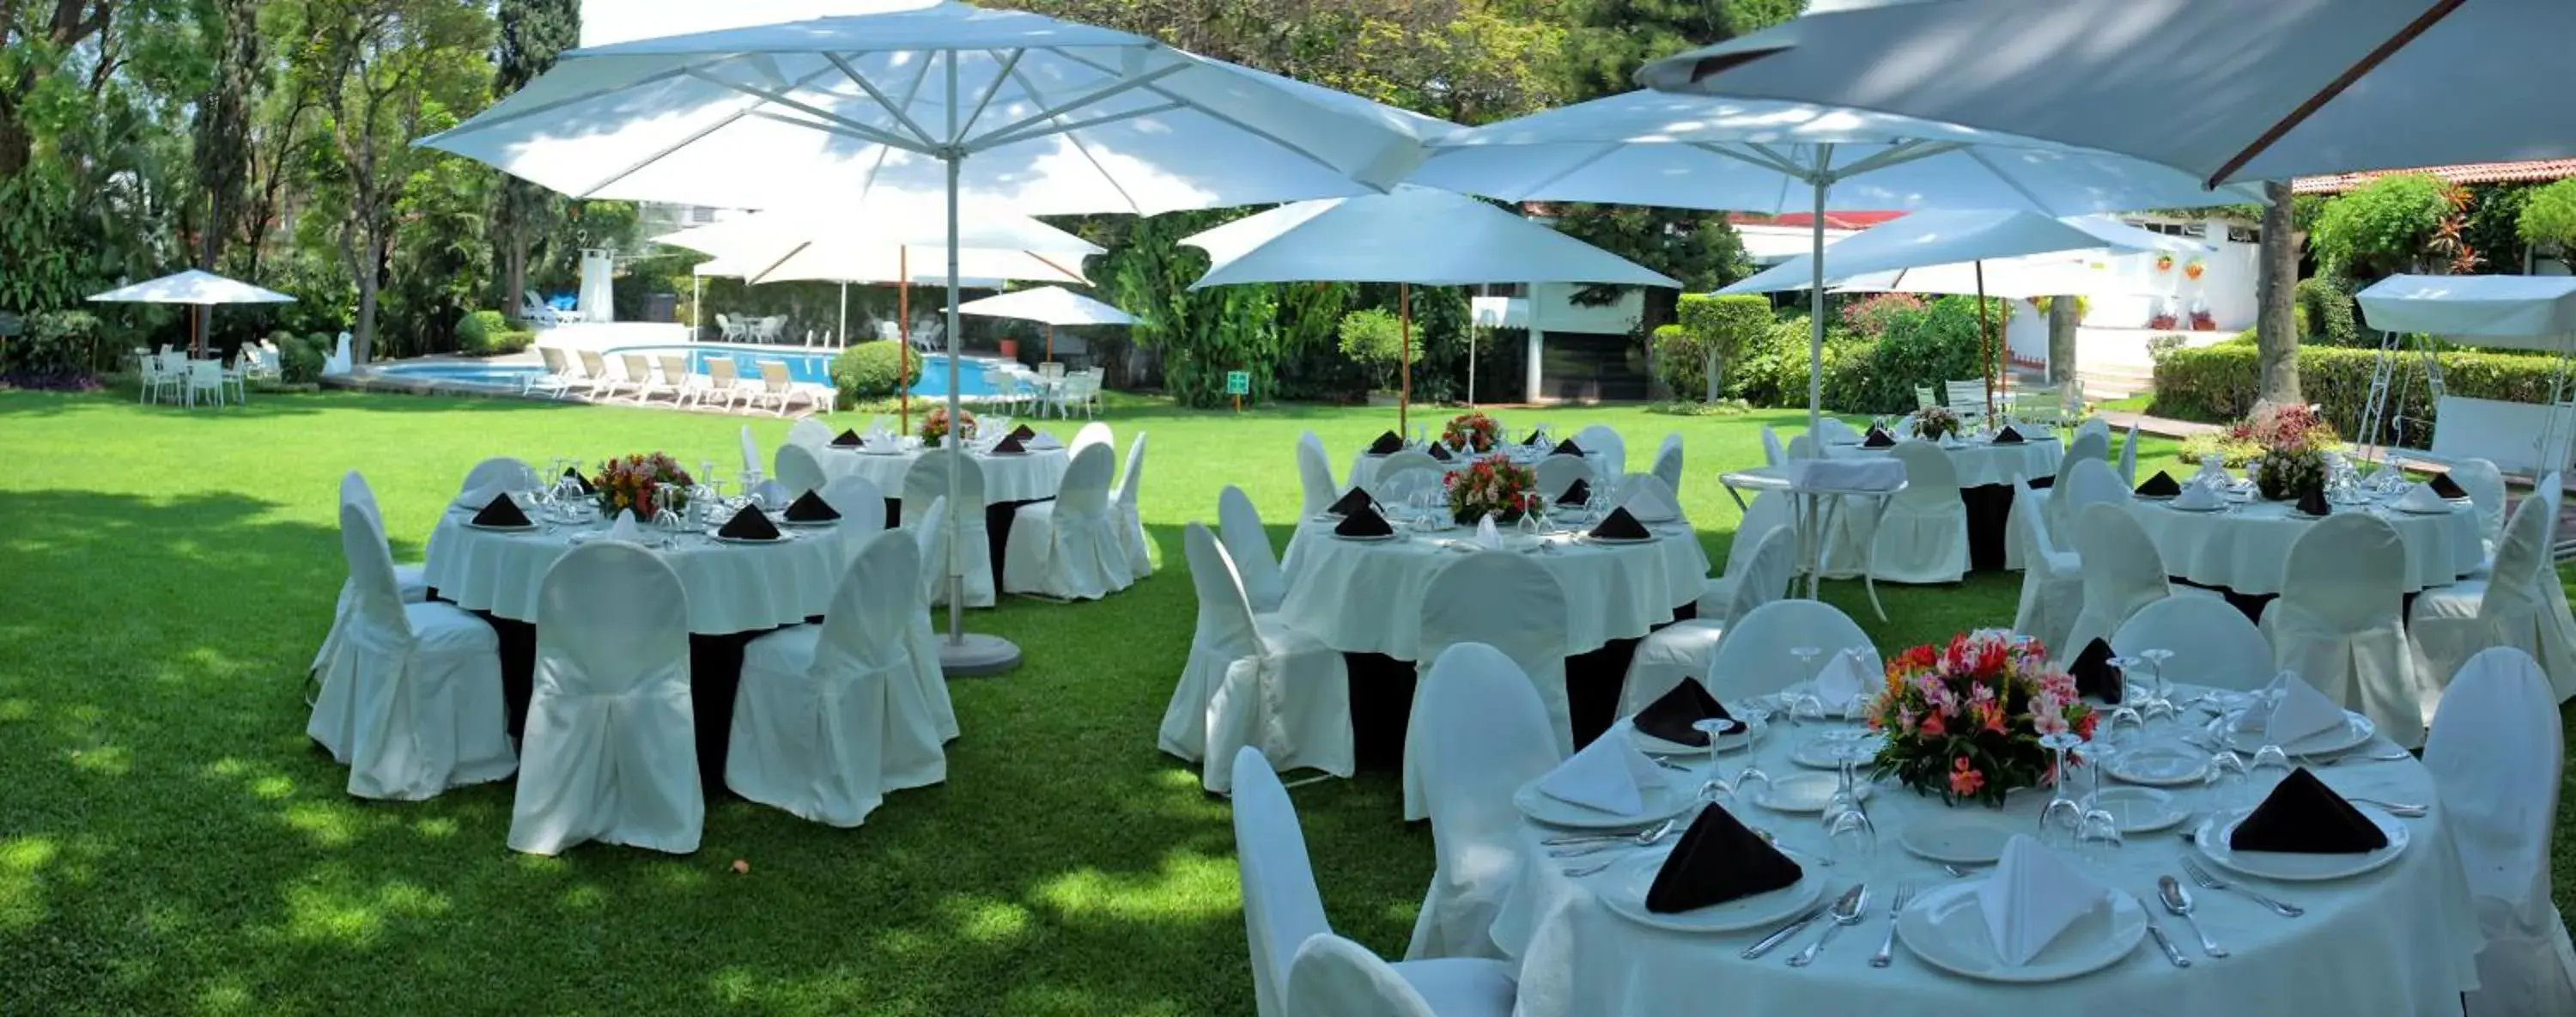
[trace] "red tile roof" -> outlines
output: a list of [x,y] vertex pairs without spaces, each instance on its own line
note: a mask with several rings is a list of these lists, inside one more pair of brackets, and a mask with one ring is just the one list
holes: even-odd
[[[1883,224],[1906,215],[1901,211],[1847,211],[1825,213],[1825,224],[1828,228],[1859,230]],[[1732,225],[1810,226],[1814,218],[1813,213],[1786,213],[1774,216],[1748,213],[1729,213],[1726,220]]]
[[2294,194],[2340,194],[2356,189],[2382,176],[2398,174],[2429,174],[2454,184],[2481,184],[2547,182],[2576,176],[2576,159],[2561,159],[2426,167],[2413,169],[2374,171],[2301,178],[2293,182]]

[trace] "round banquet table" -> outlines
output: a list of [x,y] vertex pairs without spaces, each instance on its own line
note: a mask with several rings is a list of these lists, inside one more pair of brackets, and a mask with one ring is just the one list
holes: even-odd
[[[1910,953],[1900,938],[1891,967],[1873,968],[1866,962],[1888,931],[1888,906],[1901,883],[1920,893],[1952,879],[1938,865],[1907,854],[1897,841],[1906,824],[1952,812],[1976,813],[2012,828],[2033,830],[2046,795],[2018,794],[2000,811],[1977,805],[1953,807],[1885,784],[1868,807],[1880,833],[1874,860],[1818,868],[1809,861],[1826,840],[1814,815],[1788,816],[1746,803],[1738,816],[1775,833],[1824,884],[1827,902],[1861,878],[1870,884],[1865,921],[1836,935],[1808,968],[1791,968],[1784,960],[1819,935],[1813,925],[1757,960],[1740,954],[1778,924],[1733,933],[1688,933],[1647,928],[1609,909],[1601,896],[1618,892],[1619,870],[1573,879],[1539,841],[1560,831],[1523,823],[1518,879],[1503,900],[1491,934],[1519,966],[1517,1017],[1662,1017],[1679,1013],[1924,1015],[1938,1017],[1983,1013],[2164,1015],[2287,1014],[2455,1014],[2477,980],[2475,958],[2484,944],[2459,855],[2445,834],[2443,811],[2407,821],[2412,842],[2397,859],[2373,873],[2327,882],[2238,881],[2306,910],[2300,918],[2283,918],[2235,892],[2193,889],[2200,927],[2234,956],[2210,960],[2184,923],[2153,906],[2157,876],[2185,877],[2178,858],[2188,851],[2204,869],[2232,878],[2172,832],[2133,834],[2103,862],[2072,859],[2088,876],[2142,898],[2192,966],[2176,970],[2149,936],[2107,969],[2057,983],[2001,984],[1945,973]],[[2328,766],[2313,771],[2341,793],[2407,802],[2432,802],[2432,778],[2419,761],[2409,760]],[[1812,736],[1775,723],[1757,750],[1758,765],[1777,779],[1800,770],[1788,757],[1794,740]],[[2213,793],[2194,788],[2175,790],[2185,805],[2207,811]],[[1704,780],[1707,762],[1669,778],[1685,789]],[[2391,744],[2380,738],[2357,752],[2387,751]],[[1740,755],[1728,755],[1726,773],[1743,765]],[[2161,721],[2148,735],[2157,739],[2171,725]]]
[[[2290,548],[2315,521],[2292,514],[2289,502],[2233,503],[2226,511],[2206,513],[2185,512],[2159,501],[2131,500],[2130,510],[2152,539],[2170,575],[2197,585],[2218,588],[2251,598],[2279,595]],[[2416,515],[2376,503],[2365,510],[2393,524],[2406,551],[2405,593],[2449,585],[2478,568],[2484,555],[2482,532],[2475,511],[2462,505],[2441,515]],[[2364,510],[2338,505],[2337,512]]]
[[[743,646],[757,634],[822,617],[859,546],[875,532],[856,527],[782,528],[788,539],[770,546],[719,542],[699,531],[679,535],[673,548],[651,548],[677,574],[687,598],[692,697],[702,783],[712,794],[723,787],[723,769]],[[433,531],[426,552],[425,579],[433,595],[483,616],[501,637],[501,660],[510,734],[521,734],[533,683],[537,606],[545,572],[579,540],[597,539],[605,523],[553,525],[530,532],[496,532],[467,526],[473,510],[451,507]],[[658,542],[665,534],[648,528],[648,536]]]
[[[976,451],[969,452],[982,474],[985,485],[986,532],[994,584],[1000,590],[1012,518],[1021,505],[1056,499],[1071,459],[1068,448],[1033,450],[1015,455],[991,455]],[[820,461],[829,475],[856,475],[871,481],[884,497],[887,523],[890,527],[902,524],[904,479],[923,451],[914,446],[895,453],[872,453],[849,447],[828,446]]]
[[[1377,469],[1388,456],[1362,451],[1353,457],[1352,465],[1346,475],[1345,486],[1365,487],[1374,480]],[[1499,449],[1512,461],[1525,466],[1534,466],[1551,453],[1552,446],[1531,446],[1506,444]],[[1456,472],[1472,464],[1479,456],[1471,454],[1459,454],[1442,465],[1444,472]]]
[[[1968,514],[1971,570],[1994,571],[2011,567],[2007,559],[2009,520],[2013,505],[2013,485],[2029,481],[2036,487],[2050,487],[2064,455],[2064,443],[2054,435],[2031,437],[2018,444],[1997,444],[1979,436],[1943,446],[1958,474],[1960,496]],[[1891,450],[1864,448],[1857,439],[1843,439],[1828,443],[1828,456],[1839,458],[1889,455]]]

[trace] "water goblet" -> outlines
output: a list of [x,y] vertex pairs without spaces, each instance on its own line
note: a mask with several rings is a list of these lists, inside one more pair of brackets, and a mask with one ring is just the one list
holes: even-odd
[[2162,648],[2147,648],[2137,655],[2144,660],[2149,669],[2156,701],[2162,704],[2168,716],[2179,716],[2180,708],[2173,700],[2171,685],[2163,671],[2164,664],[2174,656],[2173,650]]
[[2290,775],[2292,768],[2287,752],[2278,745],[2266,744],[2258,748],[2247,767],[2247,783],[2253,799],[2258,800],[2267,795],[2283,780]]
[[1691,727],[1706,737],[1709,769],[1707,778],[1700,788],[1699,797],[1703,802],[1716,803],[1723,796],[1733,794],[1734,787],[1721,776],[1719,757],[1722,751],[1721,737],[1733,728],[1731,722],[1721,718],[1706,718],[1693,723]]
[[2084,744],[2084,739],[2069,730],[2063,730],[2040,737],[2039,744],[2053,753],[2050,782],[2052,796],[2044,808],[2039,823],[2043,841],[2062,848],[2080,824],[2083,809],[2068,793],[2067,752]]
[[2204,780],[2204,784],[2221,810],[2231,810],[2242,807],[2248,772],[2244,758],[2232,750],[2219,750],[2210,758]]
[[1847,774],[1824,809],[1821,819],[1826,831],[1828,856],[1835,864],[1854,863],[1866,865],[1874,860],[1877,846],[1877,835],[1855,783],[1851,782]]
[[1811,681],[1815,676],[1817,669],[1814,662],[1823,652],[1820,647],[1809,645],[1793,646],[1789,651],[1790,655],[1798,661],[1799,681]]
[[2092,808],[2084,811],[2079,818],[2074,837],[2078,854],[2089,862],[2100,864],[2108,861],[2113,851],[2123,846],[2123,836],[2116,816],[2106,809]]

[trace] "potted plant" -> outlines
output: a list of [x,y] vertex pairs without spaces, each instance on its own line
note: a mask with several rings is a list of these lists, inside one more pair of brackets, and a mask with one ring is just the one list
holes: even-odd
[[2155,271],[2160,274],[2169,272],[2173,269],[2175,262],[2173,255],[2167,252],[2159,252],[2153,262]]
[[2195,281],[2201,279],[2206,269],[2205,260],[2195,256],[2183,265],[2183,272],[2187,279]]

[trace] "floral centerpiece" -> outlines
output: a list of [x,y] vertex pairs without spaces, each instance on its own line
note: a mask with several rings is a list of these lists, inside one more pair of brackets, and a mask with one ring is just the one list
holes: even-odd
[[[951,423],[947,408],[937,406],[926,413],[919,428],[919,434],[925,445],[935,446],[951,431]],[[971,411],[960,408],[958,412],[959,424],[957,428],[961,440],[972,440],[976,435],[976,418]]]
[[2268,500],[2291,500],[2310,490],[2322,488],[2327,478],[2326,454],[2341,447],[2339,437],[2314,406],[2259,403],[2247,418],[2229,426],[2227,440],[2249,444],[2262,450],[2250,463],[2258,494]]
[[696,482],[675,460],[660,451],[648,454],[635,454],[607,459],[590,481],[607,514],[612,517],[619,511],[632,511],[639,521],[651,522],[658,510],[657,493],[666,488],[672,489],[673,508],[685,509],[689,490]]
[[1487,515],[1495,516],[1497,524],[1518,522],[1535,497],[1536,475],[1532,467],[1515,464],[1506,455],[1496,454],[1479,458],[1463,469],[1449,473],[1446,478],[1447,501],[1454,520],[1462,524],[1472,524]]
[[1500,425],[1495,419],[1481,412],[1468,412],[1450,419],[1444,427],[1441,437],[1442,441],[1453,449],[1467,451],[1480,455],[1493,451],[1501,442]]
[[1962,433],[1962,423],[1954,413],[1945,407],[1934,406],[1920,408],[1912,414],[1908,421],[1908,427],[1916,437],[1927,440],[1938,440],[1946,436]]
[[1970,798],[2001,806],[2008,790],[2041,785],[2051,779],[2051,753],[2038,743],[2042,736],[2067,731],[2089,738],[2099,718],[2079,697],[2073,677],[2049,665],[2043,645],[1991,628],[1956,636],[1944,647],[1914,646],[1888,663],[1885,688],[1868,705],[1868,724],[1886,737],[1874,763],[1877,776],[1893,775],[1919,793],[1939,795],[1947,804]]

